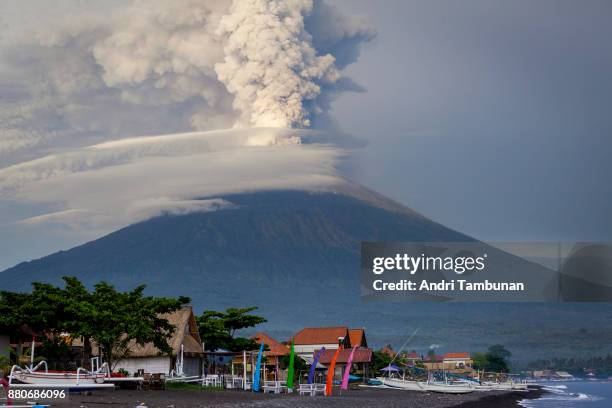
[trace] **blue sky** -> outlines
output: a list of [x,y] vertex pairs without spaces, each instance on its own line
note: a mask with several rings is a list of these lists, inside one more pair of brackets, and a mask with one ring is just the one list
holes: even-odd
[[[351,178],[393,198],[443,224],[486,241],[562,240],[567,241],[612,240],[610,204],[612,197],[612,116],[610,109],[612,90],[611,2],[603,1],[410,1],[327,0],[345,15],[363,15],[375,29],[377,37],[361,46],[358,60],[342,71],[364,90],[337,94],[329,112],[343,131],[367,141],[367,146],[356,150],[343,168]],[[172,109],[150,109],[145,102],[128,112],[104,101],[113,95],[101,85],[71,96],[77,103],[63,104],[61,121],[54,115],[40,117],[53,133],[63,135],[45,145],[46,153],[81,154],[68,150],[106,141],[102,131],[117,132],[112,137],[192,131],[182,116],[191,99]],[[62,80],[67,87],[79,87],[80,66],[93,69],[87,58],[73,57],[68,46],[60,54],[17,46],[23,37],[40,28],[50,30],[64,18],[86,13],[104,21],[127,2],[85,2],[66,0],[50,6],[48,2],[6,1],[0,7],[4,29],[0,44],[20,69],[19,81],[26,83],[37,78],[36,62],[59,64],[75,70]],[[42,212],[40,204],[0,200],[3,244],[0,254],[0,268],[81,243],[96,236],[96,232],[14,228],[14,220]],[[21,95],[12,71],[0,78],[0,105]],[[98,90],[103,88],[104,98],[97,98],[93,116],[81,109]],[[28,150],[21,159],[9,154],[7,164],[39,156]],[[14,119],[10,114],[0,117],[0,132]],[[312,171],[312,162],[304,161],[296,172]],[[62,42],[53,36],[42,37],[41,42]],[[232,119],[223,112],[216,124]],[[7,133],[11,144],[22,139]],[[57,98],[53,96],[43,103],[54,104]],[[87,45],[75,44],[81,52]],[[103,118],[112,118],[114,128]],[[346,23],[347,33],[355,27]]]

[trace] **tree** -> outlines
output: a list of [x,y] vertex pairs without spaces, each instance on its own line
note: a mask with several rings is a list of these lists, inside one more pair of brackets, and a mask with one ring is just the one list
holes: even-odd
[[259,346],[256,342],[248,338],[236,337],[236,334],[239,330],[256,326],[267,321],[265,318],[250,313],[258,309],[256,307],[249,307],[245,308],[230,308],[223,312],[209,310],[202,313],[197,319],[200,335],[204,343],[206,349],[214,351],[221,348],[233,351],[250,350],[255,349]]
[[488,365],[488,361],[487,357],[485,353],[477,352],[472,354],[473,365],[473,369],[474,368],[478,370],[487,370]]
[[370,366],[375,373],[382,369],[389,366],[393,358],[383,351],[379,350],[373,352],[372,359]]
[[[295,353],[294,362],[294,371],[299,372],[303,371],[307,371],[311,368],[307,364],[305,360],[296,354]],[[289,366],[290,358],[289,354],[282,356],[279,360],[279,365],[282,370],[287,369]]]
[[512,353],[507,350],[503,345],[499,344],[494,345],[490,346],[486,354],[486,358],[488,362],[487,370],[494,372],[509,372],[509,366],[508,359],[511,357]]
[[144,296],[144,284],[129,292],[119,292],[111,285],[102,281],[95,285],[93,292],[88,291],[82,283],[73,277],[64,277],[65,287],[61,288],[46,283],[33,283],[33,290],[31,294],[23,294],[7,292],[0,293],[0,327],[19,327],[26,325],[36,332],[57,335],[66,331],[73,337],[82,337],[87,345],[90,338],[100,346],[103,357],[111,368],[118,358],[126,356],[130,342],[142,345],[151,342],[164,354],[171,351],[167,341],[174,331],[174,327],[160,315],[175,311],[190,300],[184,297],[172,298]]
[[502,344],[496,344],[489,347],[487,353],[474,353],[472,356],[474,368],[490,372],[509,372],[509,365],[508,360],[512,354]]
[[118,292],[112,285],[102,282],[97,284],[89,299],[89,305],[81,305],[88,322],[75,327],[76,333],[84,337],[88,336],[100,346],[105,361],[112,367],[116,360],[125,357],[129,354],[129,346],[131,342],[142,346],[147,343],[152,343],[162,354],[170,354],[172,350],[167,341],[172,335],[175,329],[162,315],[178,310],[189,299],[182,297],[178,298],[150,297],[142,295],[146,286],[142,285],[129,292]]

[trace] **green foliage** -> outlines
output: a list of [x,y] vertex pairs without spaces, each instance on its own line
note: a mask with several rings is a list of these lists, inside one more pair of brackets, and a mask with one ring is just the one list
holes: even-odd
[[562,358],[542,359],[534,361],[528,364],[524,369],[531,370],[542,370],[565,371],[577,376],[585,375],[587,370],[593,370],[597,375],[606,376],[612,375],[612,354],[608,354],[604,356],[596,356],[585,358]]
[[480,352],[476,352],[471,355],[473,362],[473,368],[477,369],[478,370],[484,370],[486,371],[488,365],[488,361],[485,353]]
[[[125,357],[130,341],[142,345],[151,341],[163,354],[171,351],[167,341],[175,328],[159,314],[174,312],[189,299],[182,297],[178,298],[150,297],[144,295],[144,285],[127,292],[119,292],[113,286],[103,282],[98,283],[91,292],[75,277],[64,277],[65,287],[61,288],[46,283],[33,283],[33,289],[31,294],[4,292],[0,293],[0,327],[16,329],[25,324],[38,333],[57,334],[67,331],[74,338],[81,337],[95,341],[101,348],[104,359],[111,365],[118,358]],[[54,350],[53,345],[48,345],[49,350]]]
[[225,312],[215,311],[204,311],[201,316],[197,317],[200,335],[204,343],[206,349],[212,351],[220,349],[225,349],[233,351],[252,350],[258,348],[258,344],[254,341],[250,339],[235,336],[239,330],[256,326],[267,321],[265,318],[250,313],[258,309],[255,307],[249,307],[247,308],[229,308]]
[[29,301],[30,295],[22,293],[17,293],[5,291],[0,291],[0,331],[7,332],[15,331],[25,323],[25,317],[20,312],[25,303]]
[[500,373],[509,371],[509,365],[508,361],[512,354],[511,352],[506,349],[502,344],[496,344],[489,347],[487,353],[473,353],[472,357],[474,369]]
[[[294,371],[297,372],[304,371],[308,371],[310,367],[306,364],[305,360],[304,360],[296,354],[294,358]],[[280,368],[284,370],[284,369],[288,369],[290,360],[290,355],[288,354],[286,355],[281,357],[279,363]]]
[[223,318],[225,327],[229,332],[231,337],[234,337],[236,331],[246,328],[254,327],[268,321],[264,318],[256,315],[249,314],[257,309],[257,307],[248,307],[246,308],[230,308],[226,310],[224,318]]
[[372,357],[372,361],[370,366],[373,371],[377,373],[383,368],[388,367],[391,362],[392,358],[388,354],[383,352],[379,350],[380,351],[374,351]]

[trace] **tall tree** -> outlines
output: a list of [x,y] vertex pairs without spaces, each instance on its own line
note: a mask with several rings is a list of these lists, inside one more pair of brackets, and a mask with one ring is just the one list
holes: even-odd
[[103,282],[97,283],[91,293],[77,278],[64,276],[65,288],[60,288],[49,284],[33,283],[33,290],[31,294],[21,294],[6,292],[0,293],[0,326],[18,327],[25,324],[39,333],[56,334],[67,331],[73,337],[82,337],[87,342],[90,338],[100,346],[104,360],[112,367],[118,358],[126,356],[131,343],[142,345],[151,342],[164,354],[171,351],[167,341],[175,329],[162,315],[176,310],[189,301],[186,297],[173,298],[144,296],[144,285],[127,292],[119,292],[110,284]]
[[85,317],[89,318],[89,322],[81,327],[83,331],[79,334],[84,337],[88,336],[100,346],[105,360],[112,368],[119,358],[126,357],[129,353],[129,346],[131,342],[141,345],[151,342],[163,353],[170,353],[171,349],[167,341],[171,336],[175,329],[167,320],[160,315],[178,310],[189,298],[182,298],[147,297],[143,295],[145,285],[140,286],[130,292],[118,292],[112,285],[102,282],[96,285],[90,297],[91,308],[85,307]]
[[253,340],[241,337],[236,337],[236,334],[239,330],[256,326],[267,321],[264,317],[251,314],[258,307],[249,307],[245,308],[229,308],[224,312],[208,310],[202,313],[197,319],[200,335],[204,343],[207,350],[227,349],[232,351],[236,351],[256,349],[259,346]]

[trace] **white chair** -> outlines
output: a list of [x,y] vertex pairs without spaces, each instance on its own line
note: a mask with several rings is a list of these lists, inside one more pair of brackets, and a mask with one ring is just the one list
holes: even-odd
[[208,375],[204,377],[203,382],[203,386],[211,386],[216,387],[220,386],[220,379],[219,375]]
[[299,384],[299,390],[298,388],[299,395],[312,395],[314,387],[314,384]]
[[286,390],[286,386],[283,386],[281,382],[279,381],[265,381],[263,386],[262,388],[264,393],[268,392],[276,394],[279,394]]
[[325,395],[326,384],[319,383],[313,384],[314,385],[313,390],[311,395],[316,397],[317,393],[320,393],[321,395]]

